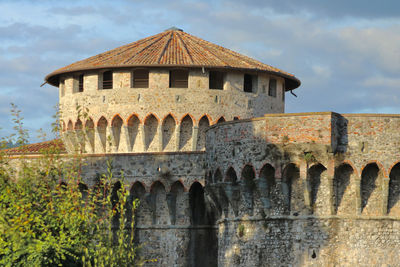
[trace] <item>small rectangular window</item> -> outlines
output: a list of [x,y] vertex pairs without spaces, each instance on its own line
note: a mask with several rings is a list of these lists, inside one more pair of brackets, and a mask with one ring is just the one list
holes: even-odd
[[136,70],[132,72],[133,77],[132,78],[132,88],[148,88],[149,86],[149,71],[144,69],[140,70]]
[[83,92],[84,90],[84,76],[82,73],[80,76],[79,74],[78,81],[78,92]]
[[113,85],[113,75],[112,71],[107,71],[103,73],[102,89],[112,89]]
[[277,91],[277,80],[275,79],[270,79],[269,86],[268,94],[269,96],[276,97]]
[[216,71],[210,71],[209,74],[209,89],[223,90],[224,78],[224,73]]
[[249,74],[245,74],[244,77],[244,92],[253,92],[253,82],[252,75]]
[[171,70],[170,73],[169,87],[172,88],[188,88],[188,71],[186,70]]

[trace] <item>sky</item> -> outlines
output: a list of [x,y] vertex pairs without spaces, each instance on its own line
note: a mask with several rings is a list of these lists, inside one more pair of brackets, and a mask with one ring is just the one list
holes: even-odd
[[303,84],[293,92],[299,97],[287,94],[285,112],[308,112],[331,111],[342,113],[400,113],[400,0],[335,0],[282,0],[278,1],[266,0],[218,0],[204,1],[180,0],[95,0],[72,0],[68,1],[50,0],[0,0],[0,133],[0,137],[11,135],[13,128],[10,103],[14,103],[21,109],[25,127],[29,130],[31,142],[38,142],[38,129],[48,134],[46,139],[52,139],[51,128],[58,100],[58,89],[47,84],[41,87],[46,75],[59,68],[74,62],[163,31],[174,26],[201,38],[254,58],[262,62],[294,74]]

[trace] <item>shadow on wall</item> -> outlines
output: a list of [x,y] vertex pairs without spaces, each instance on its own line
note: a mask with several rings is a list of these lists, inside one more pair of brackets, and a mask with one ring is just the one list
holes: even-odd
[[124,170],[125,182],[131,183],[130,192],[130,199],[139,199],[140,204],[134,215],[136,229],[135,234],[135,241],[143,245],[140,255],[148,259],[156,258],[158,262],[145,264],[148,266],[217,266],[217,238],[215,226],[215,209],[206,198],[202,183],[204,179],[204,152],[197,152],[190,154],[177,152],[167,154],[163,153],[130,155],[119,155],[104,157],[89,157],[83,173],[87,175],[86,182],[89,186],[81,185],[86,188],[96,188],[96,177],[105,172],[107,158],[113,158],[115,185],[118,186],[120,177],[120,170]]
[[[327,149],[326,144],[315,142],[291,144],[287,139],[280,142],[270,142],[264,132],[266,120],[252,121],[242,121],[237,124],[223,124],[208,131],[207,151],[208,173],[206,183],[206,191],[217,210],[218,238],[218,266],[271,266],[339,264],[340,258],[335,258],[337,238],[347,231],[337,216],[350,217],[400,215],[400,162],[390,169],[389,186],[385,186],[382,169],[378,163],[369,163],[362,170],[361,175],[343,155],[348,150],[347,121],[344,117],[338,116],[332,135],[331,148]],[[350,251],[357,242],[350,235],[346,247]],[[307,156],[312,152],[312,157]]]

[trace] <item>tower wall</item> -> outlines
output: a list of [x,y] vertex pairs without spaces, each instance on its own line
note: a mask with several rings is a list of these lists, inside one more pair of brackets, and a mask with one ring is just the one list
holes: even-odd
[[[243,92],[243,86],[244,72],[234,71],[225,72],[224,77],[223,90],[209,89],[209,71],[200,69],[189,69],[188,88],[169,88],[169,69],[150,69],[149,76],[149,88],[131,88],[131,70],[113,70],[113,88],[99,90],[101,81],[101,73],[90,71],[84,72],[83,92],[78,92],[78,85],[77,74],[62,76],[60,86],[60,103],[61,119],[64,131],[63,137],[69,152],[75,149],[83,150],[89,154],[100,153],[152,152],[167,151],[189,151],[204,150],[205,128],[218,122],[262,116],[266,113],[280,113],[284,111],[284,100],[283,79],[263,73],[253,73],[257,78],[253,85],[253,92]],[[272,77],[277,80],[276,96],[268,96],[269,81]],[[170,127],[164,124],[168,115],[172,116],[176,127],[166,134],[165,128]],[[88,130],[87,123],[90,119],[93,125],[92,140],[80,130]],[[173,135],[167,139],[174,143],[169,145],[165,142],[165,134]],[[113,123],[117,116],[121,123]],[[105,125],[98,125],[102,117]],[[148,118],[155,118],[150,126]],[[183,121],[188,120],[185,127]]]

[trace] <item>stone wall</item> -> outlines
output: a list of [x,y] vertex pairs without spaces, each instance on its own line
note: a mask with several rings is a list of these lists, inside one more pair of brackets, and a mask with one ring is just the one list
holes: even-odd
[[[149,118],[143,126],[135,116],[129,122],[126,132],[128,136],[142,139],[147,146],[167,150],[188,146],[195,139],[204,152],[187,151],[132,153],[109,153],[85,155],[82,170],[83,180],[88,188],[94,188],[99,175],[106,172],[107,160],[113,159],[115,182],[119,180],[119,171],[123,170],[132,198],[138,198],[141,204],[136,214],[136,240],[144,245],[141,254],[146,258],[155,258],[159,261],[146,266],[398,266],[398,253],[400,246],[400,115],[347,114],[325,113],[269,114],[259,118],[227,122],[214,125],[207,129],[209,121],[204,119],[198,123],[198,132],[204,133],[206,137],[190,135],[193,120],[188,114],[177,127],[173,115],[166,116],[162,124],[163,135],[158,135],[160,128],[156,116]],[[100,122],[96,134],[102,133],[103,141],[97,137],[94,141],[112,149],[124,140],[115,138],[107,140],[106,133],[116,136],[122,120],[116,118],[110,129],[103,118]],[[74,137],[79,141],[79,122]]]
[[[266,113],[273,113],[284,112],[283,79],[260,73],[253,73],[259,78],[252,93],[243,92],[243,72],[233,71],[225,73],[223,90],[215,90],[209,89],[209,71],[200,69],[189,69],[188,88],[169,88],[169,69],[149,69],[149,88],[131,88],[131,69],[113,70],[113,89],[101,89],[101,72],[88,71],[84,72],[83,93],[77,90],[77,78],[79,73],[61,76],[60,91],[61,122],[65,133],[64,138],[68,151],[82,150],[89,154],[96,153],[154,152],[161,151],[189,151],[204,150],[204,143],[197,145],[198,141],[204,140],[204,129],[199,129],[201,119],[205,124],[212,125],[218,122],[262,116]],[[273,97],[268,95],[268,85],[271,78],[277,79],[277,96]],[[91,126],[93,139],[85,138],[79,140],[77,131],[88,130],[87,124]],[[165,125],[167,119],[173,118],[175,125],[175,129],[171,129],[171,124]],[[164,143],[166,139],[172,140],[171,144]],[[170,134],[174,137],[165,137]],[[102,124],[103,128],[98,128]]]
[[344,115],[328,112],[321,113],[285,114],[267,115],[261,118],[225,123],[211,127],[207,133],[207,182],[206,189],[212,197],[214,204],[218,208],[219,242],[219,266],[324,266],[329,265],[351,266],[380,266],[384,264],[395,267],[398,263],[394,252],[400,248],[398,240],[400,234],[399,191],[400,169],[400,134],[399,129],[400,115]]

